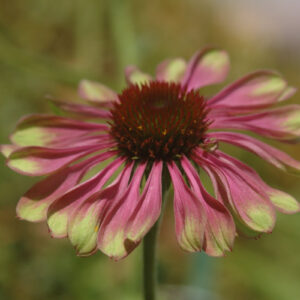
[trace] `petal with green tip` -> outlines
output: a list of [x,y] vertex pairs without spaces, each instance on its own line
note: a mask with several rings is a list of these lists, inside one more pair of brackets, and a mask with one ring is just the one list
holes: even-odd
[[136,243],[142,240],[142,239],[159,218],[161,212],[162,194],[162,171],[163,163],[159,161],[153,164],[152,168],[146,183],[142,194],[135,209],[130,217],[128,222],[126,226],[126,238]]
[[250,239],[256,239],[256,240],[260,238],[263,234],[262,232],[258,232],[251,229],[242,222],[241,222],[239,218],[233,215],[234,216],[234,220],[236,227],[238,237],[239,236]]
[[223,132],[219,131],[217,132],[213,132],[208,134],[208,136],[222,142],[232,144],[245,149],[255,154],[280,169],[296,174],[300,174],[300,162],[294,159],[287,154],[267,144],[249,136],[240,133],[230,132]]
[[211,125],[211,129],[231,129],[248,130],[258,134],[265,137],[272,138],[280,140],[288,140],[295,141],[299,140],[300,134],[300,105],[288,105],[286,106],[267,110],[242,116],[223,116],[215,119]]
[[106,102],[117,101],[117,94],[113,91],[101,83],[87,80],[82,80],[79,85],[78,94],[84,99],[101,104],[102,102],[102,104]]
[[209,194],[205,190],[200,180],[199,176],[197,172],[188,159],[184,156],[181,162],[181,164],[186,174],[189,181],[191,187],[195,194],[204,206],[206,212],[207,218],[207,223],[205,229],[205,242],[203,248],[206,253],[211,256],[224,256],[226,251],[231,251],[233,245],[236,232],[234,222],[232,216],[223,204],[215,199]]
[[36,222],[41,221],[46,219],[47,213],[48,208],[51,204],[55,200],[77,184],[81,177],[84,172],[84,170],[76,168],[70,168],[68,167],[51,175],[43,180],[34,185],[19,201],[17,207],[17,216],[22,219],[29,221]]
[[19,146],[64,146],[78,140],[81,137],[89,135],[93,133],[107,131],[108,127],[103,124],[83,122],[63,117],[48,115],[31,115],[20,120],[14,132],[11,136],[11,141],[15,144]]
[[46,218],[48,208],[52,203],[66,192],[75,186],[89,169],[99,162],[110,156],[106,153],[88,159],[69,167],[62,169],[47,177],[33,186],[20,200],[17,206],[17,214],[19,218],[35,222],[43,220]]
[[268,195],[269,195],[271,201],[278,210],[283,213],[288,214],[292,214],[300,212],[300,204],[295,198],[288,194],[282,191],[270,188],[268,191]]
[[[138,245],[134,241],[129,239],[126,235],[126,228],[130,217],[133,213],[138,203],[140,197],[139,193],[141,180],[146,167],[146,162],[138,165],[132,177],[132,179],[128,187],[124,191],[120,197],[114,199],[104,212],[104,218],[99,230],[98,241],[98,248],[104,253],[116,261],[125,257]],[[125,177],[126,183],[127,185],[129,177]]]
[[51,104],[52,103],[60,110],[68,116],[70,116],[74,118],[76,117],[80,119],[108,119],[112,116],[111,115],[109,111],[102,108],[74,103],[55,100],[51,100]]
[[127,66],[125,70],[125,74],[126,80],[128,84],[135,84],[140,85],[145,84],[152,80],[152,77],[149,75],[141,71],[135,66]]
[[105,201],[99,202],[86,203],[77,210],[75,211],[74,216],[70,217],[68,225],[68,236],[70,241],[75,248],[78,255],[82,256],[86,256],[93,253],[97,248],[97,240],[98,232],[100,221],[100,215]]
[[116,180],[109,186],[102,191],[95,194],[76,209],[70,218],[68,225],[68,237],[75,248],[78,255],[83,256],[91,254],[97,247],[98,232],[101,223],[105,215],[105,211],[111,204],[114,201],[125,192],[130,176],[133,165],[129,163]]
[[171,59],[163,61],[162,63],[158,65],[156,73],[156,79],[160,81],[176,82],[180,82],[183,76],[186,69],[186,61],[181,58],[174,58],[176,59]]
[[201,251],[203,247],[205,228],[207,224],[207,218],[204,206],[194,193],[185,183],[181,173],[174,162],[168,163],[168,168],[172,181],[174,189],[174,204],[175,226],[177,240],[182,249],[191,252]]
[[[120,158],[115,160],[106,167],[101,171],[88,180],[82,183],[70,190],[66,193],[60,197],[55,200],[49,207],[48,211],[47,220],[48,226],[52,236],[58,238],[67,236],[68,228],[68,223],[73,213],[83,202],[87,200],[95,194],[100,191],[103,186],[122,163],[124,161]],[[109,157],[103,155],[102,154],[95,160],[94,164],[98,163]]]
[[243,169],[236,167],[232,164],[236,161],[231,161],[224,159],[225,155],[218,158],[214,155],[210,154],[205,159],[199,156],[196,158],[198,162],[202,164],[204,169],[207,171],[213,183],[216,194],[221,201],[229,206],[234,214],[239,218],[241,222],[248,226],[251,230],[259,232],[271,232],[275,224],[276,217],[274,207],[270,201],[268,195],[264,192],[263,187],[256,175],[251,176],[250,171],[243,172]]
[[107,144],[101,145],[92,146],[87,144],[86,146],[80,146],[67,149],[57,149],[41,147],[25,147],[17,150],[11,153],[8,159],[7,165],[16,172],[32,176],[39,176],[49,174],[87,155],[100,150],[107,147]]
[[223,111],[223,113],[228,112],[231,114],[235,113],[250,112],[256,109],[264,108],[272,105],[277,102],[281,101],[292,95],[294,91],[288,86],[286,81],[278,74],[272,71],[262,70],[247,75],[227,87],[210,99],[208,100],[208,104],[215,114],[217,109]]
[[187,66],[186,71],[181,82],[184,87],[187,87],[187,90],[198,89],[205,86],[218,83],[223,81],[226,77],[228,73],[230,65],[229,58],[226,52],[218,49],[213,48],[209,48],[198,52],[192,57]]

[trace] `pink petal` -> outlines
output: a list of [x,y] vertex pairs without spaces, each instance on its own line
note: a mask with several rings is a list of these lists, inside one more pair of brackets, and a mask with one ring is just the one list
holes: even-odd
[[186,61],[180,58],[176,58],[174,59],[169,59],[164,61],[158,65],[156,73],[156,79],[160,81],[176,82],[180,82],[183,76],[186,69]]
[[68,224],[68,236],[71,242],[74,246],[78,255],[83,256],[89,255],[96,251],[97,247],[98,230],[102,221],[105,216],[104,211],[105,213],[106,208],[113,204],[112,202],[116,200],[126,191],[132,170],[133,166],[133,163],[126,165],[116,180],[109,186],[103,190],[95,193],[81,204],[78,208],[75,209],[73,214],[70,216]]
[[223,132],[217,131],[219,132],[212,132],[206,135],[219,141],[232,144],[245,149],[259,156],[263,159],[267,161],[277,167],[277,168],[299,174],[300,170],[300,163],[285,153],[277,149],[254,138],[239,133],[229,132]]
[[127,66],[125,70],[125,77],[128,84],[139,84],[137,85],[145,84],[152,80],[152,77],[149,75],[141,71],[135,66]]
[[78,93],[82,98],[92,102],[95,102],[96,104],[105,105],[112,101],[117,101],[118,98],[116,93],[101,83],[87,80],[82,80],[79,85]]
[[231,117],[230,116],[217,118],[214,121],[210,126],[210,128],[219,129],[225,129],[223,128],[232,129],[248,130],[258,134],[266,137],[273,138],[281,140],[297,140],[300,135],[300,105],[290,105],[282,107],[264,111],[263,112],[251,114],[243,116]]
[[98,132],[108,131],[109,127],[104,124],[83,122],[63,117],[48,115],[30,115],[20,120],[14,132],[11,137],[13,143],[19,146],[54,146],[65,145],[65,143],[78,139],[80,137],[92,134]]
[[230,163],[223,160],[210,153],[205,153],[205,159],[201,152],[198,152],[194,158],[208,173],[214,185],[215,191],[218,197],[220,197],[222,201],[228,204],[239,219],[242,222],[252,230],[260,232],[271,232],[274,226],[276,217],[274,208],[269,199],[268,195],[263,190],[259,180],[257,180],[258,175],[256,176],[250,176],[248,172],[243,172],[243,170],[235,167]]
[[107,143],[92,145],[87,144],[83,146],[79,146],[65,149],[60,149],[40,147],[25,147],[12,152],[8,158],[7,164],[10,168],[19,173],[24,174],[31,176],[39,176],[49,174],[87,155],[104,149],[109,147],[114,144],[110,143],[112,142]]
[[56,172],[35,184],[32,188],[30,188],[20,200],[17,206],[17,215],[19,218],[34,222],[42,221],[46,219],[48,207],[58,198],[78,183],[89,169],[100,162],[110,157],[110,153],[102,153],[102,154],[92,157],[70,167],[67,167]]
[[225,113],[230,113],[230,114],[253,111],[253,110],[267,107],[277,102],[284,100],[287,96],[291,96],[292,90],[287,86],[287,82],[278,74],[272,71],[262,70],[249,74],[230,85],[213,97],[207,101],[212,110],[212,114],[216,110],[221,110]]
[[111,113],[107,110],[97,107],[78,104],[74,103],[66,102],[55,100],[51,100],[52,103],[57,107],[64,112],[71,114],[72,117],[76,117],[93,119],[110,119],[111,117]]
[[299,213],[300,211],[300,203],[292,196],[280,190],[272,188],[268,186],[266,186],[266,190],[269,196],[272,203],[275,207],[276,209],[282,213],[289,214]]
[[126,228],[129,219],[138,205],[138,201],[140,197],[139,193],[141,180],[146,167],[146,163],[138,165],[129,185],[126,191],[119,197],[113,199],[112,203],[110,203],[104,213],[104,218],[99,230],[98,241],[98,248],[104,253],[115,260],[119,260],[127,256],[136,246],[134,242],[127,239],[126,232]]
[[189,91],[193,89],[198,89],[205,86],[218,83],[223,81],[226,77],[228,73],[230,65],[228,54],[224,51],[213,48],[209,48],[198,52],[192,57],[187,66],[187,68],[182,80],[182,84]]
[[[99,191],[100,191],[103,186],[110,178],[120,166],[125,159],[117,158],[100,172],[88,180],[82,183],[70,190],[66,193],[60,197],[55,200],[49,207],[48,212],[48,225],[50,230],[53,237],[65,237],[67,234],[67,227],[68,221],[70,217],[77,207],[78,207],[86,200]],[[104,154],[96,160],[98,162],[102,161],[108,157]]]
[[46,219],[48,207],[50,206],[55,199],[62,195],[71,188],[75,186],[80,180],[84,174],[86,170],[78,167],[74,168],[74,167],[67,167],[53,174],[41,181],[36,184],[22,197],[18,203],[17,208],[17,215],[20,219],[24,219],[29,221],[36,222],[42,221]]
[[205,209],[207,217],[207,222],[205,230],[205,240],[204,249],[206,253],[212,256],[223,256],[225,253],[225,251],[231,251],[234,242],[235,234],[235,225],[231,215],[224,205],[220,202],[215,199],[210,195],[206,191],[203,186],[201,182],[198,174],[188,159],[184,156],[181,162],[181,164],[189,180],[192,189],[197,197],[201,202]]
[[136,244],[140,242],[145,235],[156,222],[159,217],[161,212],[162,194],[162,171],[163,163],[160,161],[155,161],[153,165],[142,194],[135,209],[130,217],[128,222],[126,226],[126,238]]
[[273,188],[267,185],[259,176],[254,170],[240,161],[226,154],[219,151],[218,153],[220,158],[226,162],[231,164],[235,168],[243,171],[242,175],[253,188],[258,190],[262,193],[266,194],[276,209],[283,213],[290,214],[296,213],[300,211],[300,204],[295,198],[288,194],[282,191]]
[[174,191],[174,203],[175,225],[177,240],[180,246],[185,250],[191,252],[201,251],[202,247],[203,247],[204,235],[206,224],[206,216],[205,209],[198,198],[196,196],[186,185],[178,168],[174,162],[170,162],[168,165],[169,172],[173,183]]

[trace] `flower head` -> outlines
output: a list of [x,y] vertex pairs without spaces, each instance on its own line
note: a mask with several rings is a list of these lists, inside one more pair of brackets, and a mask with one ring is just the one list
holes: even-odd
[[123,91],[119,98],[120,103],[115,103],[111,111],[112,115],[111,129],[110,134],[117,141],[119,150],[126,157],[139,159],[144,161],[155,160],[169,161],[178,158],[184,154],[189,156],[192,150],[198,145],[204,142],[204,134],[207,128],[205,104],[204,98],[194,91],[187,92],[183,90],[180,84],[171,83],[160,81],[151,81],[149,84],[133,85]]
[[[188,63],[181,58],[164,61],[158,66],[155,79],[132,66],[126,69],[127,88],[118,94],[101,84],[85,80],[80,83],[79,94],[85,100],[85,104],[53,101],[66,116],[42,115],[32,115],[24,118],[20,121],[11,137],[12,144],[1,146],[2,153],[7,157],[8,166],[17,172],[32,176],[48,175],[26,192],[18,203],[17,212],[19,218],[34,222],[47,220],[52,237],[68,237],[79,255],[89,255],[98,249],[117,260],[126,256],[135,248],[158,219],[161,213],[163,176],[168,176],[174,189],[174,210],[177,241],[183,249],[191,252],[204,250],[208,255],[219,256],[231,250],[237,233],[254,235],[272,231],[275,221],[275,209],[288,214],[300,211],[299,203],[291,196],[267,185],[253,169],[218,149],[218,143],[228,143],[250,151],[281,170],[299,172],[300,163],[281,151],[244,133],[246,131],[281,141],[298,140],[300,132],[300,106],[294,105],[272,108],[274,104],[285,100],[295,92],[278,73],[270,71],[258,71],[248,75],[230,85],[212,97],[203,97],[199,88],[224,81],[229,69],[229,61],[226,52],[216,49],[206,49],[195,54]],[[199,178],[199,170],[208,173],[214,188],[214,196],[209,194]]]

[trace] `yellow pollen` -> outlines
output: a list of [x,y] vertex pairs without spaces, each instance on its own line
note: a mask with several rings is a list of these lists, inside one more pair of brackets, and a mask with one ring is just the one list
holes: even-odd
[[137,128],[140,130],[144,129],[143,128],[140,124]]
[[99,226],[98,224],[96,227],[95,225],[94,231],[97,232],[98,232]]
[[165,136],[167,134],[167,130],[165,128],[162,132],[163,135]]

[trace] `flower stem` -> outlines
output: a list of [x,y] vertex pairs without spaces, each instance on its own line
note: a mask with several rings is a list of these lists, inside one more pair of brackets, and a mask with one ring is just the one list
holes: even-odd
[[170,185],[170,179],[165,169],[164,168],[163,176],[162,199],[162,205],[161,214],[158,220],[148,233],[144,238],[143,243],[143,255],[144,267],[143,271],[144,287],[144,300],[156,300],[157,271],[157,266],[156,255],[158,235],[161,222],[165,206],[166,206],[168,192]]
[[138,60],[138,56],[136,42],[136,36],[135,36],[133,20],[132,21],[131,1],[117,0],[106,0],[108,7],[108,15],[111,28],[111,36],[113,40],[113,44],[115,49],[118,62],[118,80],[120,85],[124,84],[123,80],[123,72],[126,65],[137,64]]
[[143,249],[144,271],[144,300],[156,300],[156,280],[157,274],[156,263],[156,250],[157,240],[159,228],[159,220],[156,223],[148,233],[145,237],[143,243]]

